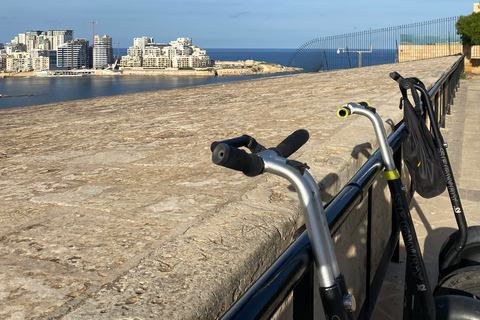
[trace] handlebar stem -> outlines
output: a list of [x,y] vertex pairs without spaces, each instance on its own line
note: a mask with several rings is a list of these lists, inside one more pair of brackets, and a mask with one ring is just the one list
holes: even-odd
[[382,120],[378,114],[371,108],[355,103],[348,103],[343,106],[343,108],[348,110],[350,114],[359,114],[367,117],[372,123],[374,127],[375,134],[376,134],[383,161],[385,166],[385,170],[389,172],[396,171],[396,168],[393,157],[393,152],[388,143],[388,139],[386,133]]
[[318,275],[319,283],[322,287],[330,287],[334,285],[336,277],[340,274],[332,242],[327,220],[323,211],[323,207],[317,186],[312,176],[305,170],[302,176],[299,170],[288,164],[287,159],[279,156],[272,150],[267,150],[258,154],[265,163],[264,172],[268,172],[282,177],[288,180],[296,189],[304,213],[308,236],[310,240],[314,257],[316,270]]

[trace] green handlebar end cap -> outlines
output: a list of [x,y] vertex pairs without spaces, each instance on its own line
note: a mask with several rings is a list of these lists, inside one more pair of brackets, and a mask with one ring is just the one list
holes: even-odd
[[346,108],[342,107],[337,110],[337,115],[338,117],[343,119],[349,116],[347,115],[350,115],[350,110]]

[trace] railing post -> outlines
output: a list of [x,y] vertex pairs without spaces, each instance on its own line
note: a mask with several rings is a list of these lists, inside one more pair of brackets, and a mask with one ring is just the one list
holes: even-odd
[[445,124],[446,118],[445,120],[447,106],[448,84],[448,79],[447,82],[444,83],[442,87],[442,104],[440,118],[440,124],[442,128],[445,128]]
[[293,320],[314,320],[314,276],[313,267],[310,267],[293,291]]

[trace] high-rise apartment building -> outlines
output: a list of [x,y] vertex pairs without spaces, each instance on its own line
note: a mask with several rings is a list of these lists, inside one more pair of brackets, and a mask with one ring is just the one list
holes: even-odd
[[71,69],[78,68],[89,68],[90,63],[89,48],[89,44],[88,40],[84,39],[76,39],[61,45],[57,48],[57,68],[67,68]]
[[114,61],[113,55],[112,40],[113,39],[106,35],[100,38],[97,34],[94,39],[93,58],[93,68],[97,69],[98,68],[103,68],[108,67],[108,65],[113,63]]
[[55,50],[61,45],[69,41],[73,41],[73,30],[50,30],[46,32],[46,35],[49,40],[51,44],[51,46],[50,50]]

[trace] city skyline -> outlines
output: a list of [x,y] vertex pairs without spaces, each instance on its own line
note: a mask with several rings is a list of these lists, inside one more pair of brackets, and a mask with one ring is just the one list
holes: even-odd
[[[101,2],[89,0],[84,1],[80,9],[75,3],[53,0],[40,6],[32,0],[25,0],[20,3],[10,2],[3,4],[0,16],[0,42],[5,44],[21,33],[31,30],[50,30],[67,29],[74,30],[74,38],[83,38],[92,41],[92,21],[99,21],[95,26],[95,35],[108,35],[123,48],[131,46],[135,37],[153,37],[156,42],[166,42],[179,37],[190,37],[201,48],[295,48],[314,38],[388,27],[461,15],[467,15],[473,12],[473,1],[460,0],[456,1],[419,1],[387,2],[379,0],[351,1],[323,1],[303,0],[295,2],[281,0],[274,2],[246,0],[241,2],[231,2],[227,3],[217,0],[196,1],[188,0],[170,1],[139,0],[133,3],[122,0]],[[59,14],[57,8],[63,8]]]

